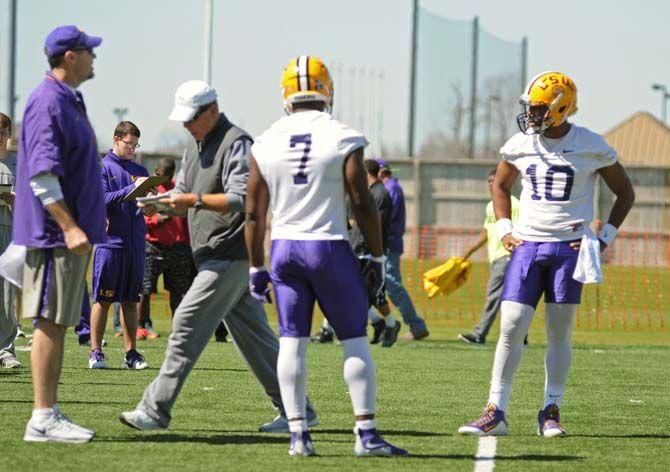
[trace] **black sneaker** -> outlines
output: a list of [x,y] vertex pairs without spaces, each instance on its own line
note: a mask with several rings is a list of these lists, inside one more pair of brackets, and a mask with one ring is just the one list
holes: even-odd
[[398,334],[402,326],[401,322],[397,321],[393,327],[385,327],[384,332],[382,339],[382,347],[391,347],[396,341],[398,337]]
[[459,339],[469,344],[472,344],[481,346],[485,345],[485,339],[478,336],[473,333],[468,333],[464,334],[462,333],[458,335]]
[[378,321],[371,324],[373,328],[373,336],[371,340],[371,344],[376,344],[380,342],[383,334],[386,327],[385,321],[382,319]]
[[330,328],[323,327],[318,333],[311,338],[311,341],[315,343],[332,343],[334,340],[334,331]]
[[223,342],[223,343],[227,342],[227,336],[229,333],[224,323],[220,321],[220,323],[216,330],[215,331],[215,341],[218,342]]

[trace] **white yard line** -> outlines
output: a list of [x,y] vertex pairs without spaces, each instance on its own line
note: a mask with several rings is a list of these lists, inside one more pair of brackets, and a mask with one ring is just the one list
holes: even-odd
[[496,436],[479,437],[478,448],[475,458],[475,463],[474,472],[488,472],[493,471],[495,464],[495,459],[497,440]]

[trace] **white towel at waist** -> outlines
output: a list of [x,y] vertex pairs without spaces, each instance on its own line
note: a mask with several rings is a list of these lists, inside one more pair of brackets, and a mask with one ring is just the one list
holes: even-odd
[[581,244],[575,269],[572,278],[584,284],[595,283],[599,283],[603,281],[600,256],[600,243],[598,239],[587,226],[585,234],[581,237]]
[[23,280],[23,270],[27,252],[27,248],[24,246],[17,245],[12,242],[0,257],[0,277],[4,278],[19,288],[22,288]]

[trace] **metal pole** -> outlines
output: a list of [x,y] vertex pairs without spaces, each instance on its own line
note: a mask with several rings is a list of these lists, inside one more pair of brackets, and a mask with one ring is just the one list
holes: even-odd
[[16,120],[15,111],[16,95],[15,91],[16,65],[16,20],[17,4],[16,0],[9,0],[8,4],[7,19],[7,30],[8,34],[7,41],[7,73],[8,73],[6,89],[6,108],[8,116],[13,120]]
[[470,114],[469,144],[468,155],[470,159],[474,159],[475,149],[476,119],[477,93],[478,54],[479,22],[478,16],[475,16],[473,22],[472,50],[471,75],[471,91]]
[[661,101],[662,99],[661,110],[661,119],[664,124],[667,124],[667,107],[668,99],[670,98],[670,94],[665,91],[663,91]]
[[527,69],[528,47],[528,38],[524,36],[522,40],[521,47],[521,84],[520,89],[522,94],[527,82]]
[[213,11],[213,0],[205,0],[204,23],[204,57],[203,80],[209,84],[211,84],[211,57],[212,35]]
[[418,23],[418,0],[413,0],[412,23],[411,51],[410,68],[410,90],[408,126],[408,134],[407,149],[408,157],[410,158],[414,157],[414,133],[415,111],[416,89],[416,61],[417,45]]

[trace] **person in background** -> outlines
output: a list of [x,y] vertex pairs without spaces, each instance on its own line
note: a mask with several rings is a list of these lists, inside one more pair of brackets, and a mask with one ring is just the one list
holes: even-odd
[[407,291],[403,286],[400,268],[400,258],[404,251],[403,235],[405,231],[406,219],[405,200],[404,193],[397,179],[392,176],[392,170],[388,162],[382,158],[376,158],[380,169],[378,175],[389,194],[392,206],[388,256],[386,260],[386,291],[393,304],[400,312],[404,322],[411,330],[400,338],[406,340],[421,340],[427,338],[429,334],[425,321],[419,316]]

